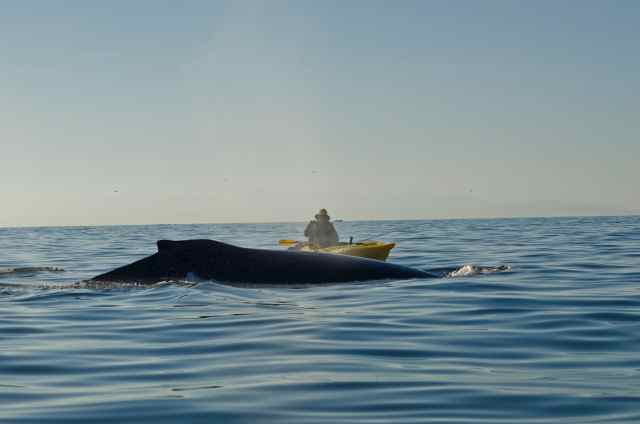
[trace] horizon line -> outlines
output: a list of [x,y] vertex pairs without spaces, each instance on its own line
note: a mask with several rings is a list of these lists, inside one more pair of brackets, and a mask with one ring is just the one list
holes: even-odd
[[[416,221],[437,221],[460,220],[479,220],[540,219],[569,218],[605,218],[628,217],[640,217],[640,212],[631,212],[619,214],[601,214],[569,215],[545,215],[517,216],[469,217],[433,218],[413,218],[393,219],[389,218],[379,219],[344,219],[338,218],[339,221],[346,222],[383,222]],[[249,225],[280,224],[302,224],[308,221],[306,219],[301,221],[265,221],[259,222],[255,221],[233,222],[203,222],[181,223],[163,223],[99,224],[79,224],[57,225],[28,225],[8,226],[0,225],[0,229],[16,229],[39,228],[76,228],[99,227],[134,226],[164,226],[173,225],[177,226],[198,225]],[[335,218],[332,222],[336,222]]]

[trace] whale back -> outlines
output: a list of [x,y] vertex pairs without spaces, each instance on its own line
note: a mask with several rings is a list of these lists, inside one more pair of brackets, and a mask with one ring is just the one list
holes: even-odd
[[184,280],[190,273],[204,279],[210,279],[222,282],[278,285],[285,284],[313,284],[371,280],[378,279],[403,279],[432,277],[428,273],[399,265],[368,259],[334,254],[243,248],[212,240],[201,239],[177,241],[161,240],[157,242],[158,252],[148,257],[93,278],[94,281],[133,281],[144,283],[171,280]]

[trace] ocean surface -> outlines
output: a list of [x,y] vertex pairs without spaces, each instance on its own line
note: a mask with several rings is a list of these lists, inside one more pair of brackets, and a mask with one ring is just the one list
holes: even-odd
[[389,240],[397,243],[388,261],[425,269],[509,265],[511,271],[485,274],[472,267],[460,276],[425,280],[383,281],[300,288],[241,288],[209,281],[139,285],[91,286],[80,281],[156,252],[156,239],[211,238],[242,246],[281,249],[276,242],[282,238],[300,238],[305,224],[168,225],[54,228],[0,228],[0,267],[62,267],[65,272],[36,271],[0,274],[0,423],[134,422],[139,423],[595,423],[640,423],[640,217],[580,218],[353,222],[335,224],[342,238]]

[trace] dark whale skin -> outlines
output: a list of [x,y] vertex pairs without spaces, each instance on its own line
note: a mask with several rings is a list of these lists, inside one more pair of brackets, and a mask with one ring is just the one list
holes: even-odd
[[211,279],[219,282],[258,285],[297,285],[339,283],[385,279],[432,278],[436,276],[423,271],[403,266],[375,260],[343,255],[304,252],[243,248],[212,240],[197,239],[180,241],[162,240],[157,241],[158,252],[140,260],[94,277],[89,281],[102,282],[132,282],[146,284],[151,284],[162,281],[184,280],[190,272],[202,279]]

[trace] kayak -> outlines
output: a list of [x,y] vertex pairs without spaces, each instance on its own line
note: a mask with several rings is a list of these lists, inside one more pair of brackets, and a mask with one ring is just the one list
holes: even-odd
[[295,250],[325,253],[339,254],[360,257],[385,261],[387,258],[391,249],[395,247],[395,243],[388,243],[380,241],[365,241],[351,244],[347,243],[342,243],[338,245],[323,248],[319,248],[308,244],[302,244],[294,247]]

